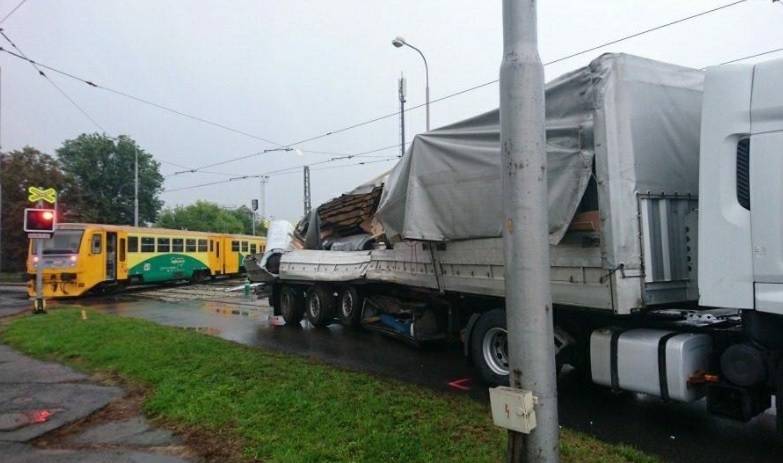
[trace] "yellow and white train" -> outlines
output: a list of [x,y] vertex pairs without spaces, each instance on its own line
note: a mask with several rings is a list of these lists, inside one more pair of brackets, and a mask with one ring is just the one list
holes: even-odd
[[116,288],[131,284],[157,283],[180,280],[199,281],[212,276],[237,274],[244,271],[243,262],[244,255],[259,253],[265,250],[266,241],[264,237],[127,226],[73,223],[58,223],[52,238],[44,241],[42,262],[38,262],[34,247],[30,245],[27,263],[28,277],[28,294],[35,295],[34,276],[38,265],[43,265],[44,297],[74,297],[83,295],[90,291]]

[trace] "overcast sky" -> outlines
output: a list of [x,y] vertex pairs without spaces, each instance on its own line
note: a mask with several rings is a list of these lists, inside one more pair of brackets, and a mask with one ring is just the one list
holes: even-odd
[[[424,102],[424,73],[421,58],[412,49],[391,47],[391,39],[399,34],[421,49],[429,59],[432,99],[497,78],[502,48],[500,0],[335,0],[331,1],[145,0],[29,0],[1,26],[29,57],[104,85],[283,144],[318,135],[397,110],[397,80],[401,72],[408,78],[408,105]],[[603,52],[625,52],[697,68],[783,46],[783,4],[768,0],[752,1],[546,68],[548,80],[585,64]],[[50,73],[51,77],[111,135],[128,134],[160,161],[195,167],[275,147],[268,143],[183,118]],[[550,0],[539,2],[540,55],[547,61],[593,45],[730,2],[726,0]],[[30,145],[52,154],[64,139],[99,130],[27,64],[0,53],[2,76],[2,149],[6,151]],[[297,146],[306,153],[276,152],[209,169],[211,173],[186,174],[167,178],[165,187],[172,189],[227,179],[229,175],[253,175],[328,159],[335,155],[306,152],[358,153],[399,143],[399,119],[393,118]],[[395,148],[364,159],[374,163],[356,167],[356,160],[314,166],[311,179],[314,206],[392,167],[394,162],[377,162],[399,153]],[[232,206],[246,204],[259,195],[258,181],[247,180],[163,194],[168,207],[204,199]],[[432,105],[432,127],[448,124],[498,106],[497,84]],[[271,177],[267,189],[267,214],[296,221],[302,213],[302,176],[299,168],[292,174]],[[408,139],[425,128],[423,109],[406,115]],[[20,1],[0,0],[0,19]],[[164,175],[183,169],[163,163]]]

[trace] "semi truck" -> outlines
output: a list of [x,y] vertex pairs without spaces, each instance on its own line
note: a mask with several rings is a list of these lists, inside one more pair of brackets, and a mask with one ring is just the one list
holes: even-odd
[[[624,54],[604,54],[586,66],[551,81],[546,88],[549,230],[557,366],[570,365],[598,385],[686,402],[703,399],[710,413],[746,421],[771,407],[771,396],[783,394],[783,84],[783,60],[721,66],[698,70]],[[449,339],[462,340],[465,353],[485,382],[496,385],[508,382],[507,330],[504,303],[504,282],[498,111],[490,112],[416,136],[408,151],[388,174],[340,199],[340,211],[320,206],[297,226],[303,249],[277,250],[274,268],[266,269],[271,307],[291,325],[305,318],[316,327],[336,322],[378,330],[416,344]],[[354,237],[326,232],[329,217],[352,217],[347,204],[363,204],[364,221],[354,220]],[[783,400],[777,400],[778,426],[783,428]]]

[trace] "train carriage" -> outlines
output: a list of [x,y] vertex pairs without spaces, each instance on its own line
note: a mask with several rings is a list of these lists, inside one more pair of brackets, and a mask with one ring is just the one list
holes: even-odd
[[232,275],[244,272],[243,259],[245,255],[264,251],[266,242],[264,237],[179,230],[96,224],[59,223],[51,240],[43,240],[44,245],[42,262],[38,263],[34,248],[31,244],[27,263],[28,275],[28,292],[32,297],[35,293],[34,276],[38,264],[43,265],[44,297],[73,297],[80,296],[90,291],[117,288],[130,284],[158,283],[170,281],[185,280],[198,281],[220,275]]

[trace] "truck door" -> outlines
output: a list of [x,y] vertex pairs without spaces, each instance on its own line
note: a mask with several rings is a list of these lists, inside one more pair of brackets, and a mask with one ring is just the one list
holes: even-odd
[[[783,77],[783,59],[759,64],[755,67],[751,108],[751,135],[748,141],[749,186],[750,194],[751,227],[755,301],[756,309],[783,315],[783,92],[780,87]],[[738,180],[741,166],[738,162]],[[738,192],[742,190],[738,184]]]

